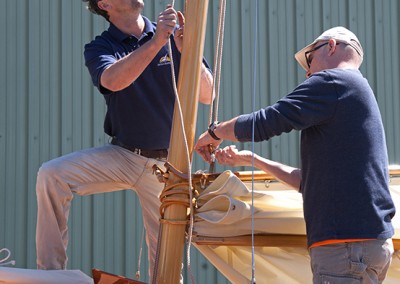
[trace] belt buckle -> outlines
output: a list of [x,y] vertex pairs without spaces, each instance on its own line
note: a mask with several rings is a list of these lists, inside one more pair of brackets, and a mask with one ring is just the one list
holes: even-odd
[[134,154],[135,153],[139,155],[143,154],[141,153],[141,149],[135,148],[134,150]]

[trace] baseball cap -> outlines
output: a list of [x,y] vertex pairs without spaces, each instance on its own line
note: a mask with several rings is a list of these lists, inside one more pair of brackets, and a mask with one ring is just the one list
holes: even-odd
[[311,43],[299,51],[295,54],[295,58],[300,65],[307,71],[308,67],[305,57],[305,53],[310,50],[311,50],[315,43],[322,41],[326,41],[330,39],[335,39],[336,41],[345,43],[351,46],[355,49],[362,59],[364,53],[361,45],[357,37],[354,33],[347,29],[341,26],[339,26],[329,29],[324,32]]

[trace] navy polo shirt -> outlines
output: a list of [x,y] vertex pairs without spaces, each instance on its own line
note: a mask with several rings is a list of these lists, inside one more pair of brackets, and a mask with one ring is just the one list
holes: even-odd
[[[100,78],[103,71],[110,65],[134,51],[153,37],[156,31],[156,25],[143,16],[145,23],[145,30],[140,38],[125,34],[110,22],[109,28],[91,42],[85,45],[84,56],[86,65],[92,78],[93,83],[104,96],[107,108],[104,124],[105,133],[113,137],[117,137],[123,144],[133,147],[144,149],[164,149],[169,147],[175,97],[172,84],[171,65],[167,44],[159,51],[152,61],[139,77],[126,88],[117,92],[113,92],[100,85]],[[179,74],[180,54],[171,35],[172,50],[176,79]]]

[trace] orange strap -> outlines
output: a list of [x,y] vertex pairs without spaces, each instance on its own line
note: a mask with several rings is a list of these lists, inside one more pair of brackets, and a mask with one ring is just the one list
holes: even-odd
[[327,240],[319,242],[313,244],[308,248],[310,248],[327,245],[339,243],[350,242],[357,242],[369,240],[374,240],[372,239],[339,239],[341,240],[335,239],[331,239],[333,240]]

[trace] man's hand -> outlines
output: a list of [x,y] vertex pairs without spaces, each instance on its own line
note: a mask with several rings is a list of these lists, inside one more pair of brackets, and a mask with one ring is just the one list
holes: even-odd
[[200,135],[194,149],[204,160],[208,162],[212,162],[211,155],[211,149],[216,150],[222,142],[223,140],[227,140],[231,141],[236,142],[238,141],[235,135],[234,127],[238,117],[235,117],[228,121],[221,122],[217,124],[213,130],[214,134],[216,138],[220,138],[220,140],[216,140],[210,135],[209,130]]
[[172,34],[177,23],[177,13],[171,5],[167,5],[166,9],[159,14],[157,22],[157,27],[155,37],[154,37],[156,41],[160,44],[160,46],[164,45],[167,41],[170,35]]
[[200,135],[198,140],[194,148],[197,153],[207,162],[210,163],[212,162],[211,152],[216,149],[217,149],[220,144],[221,144],[223,140],[216,140],[212,138],[208,132],[209,131],[207,131]]
[[236,147],[235,145],[230,145],[216,151],[215,156],[216,159],[219,164],[230,166],[251,166],[252,162],[252,157],[253,153],[251,151],[245,150],[239,151]]

